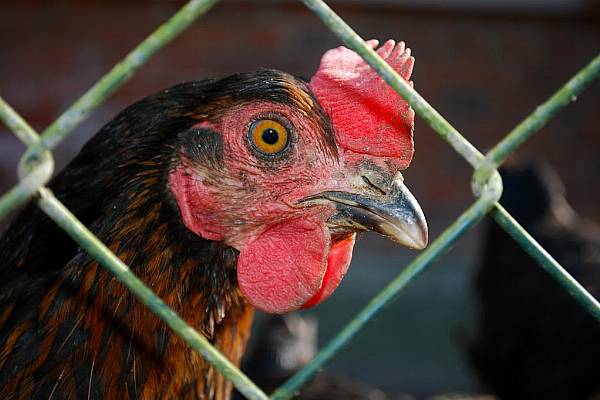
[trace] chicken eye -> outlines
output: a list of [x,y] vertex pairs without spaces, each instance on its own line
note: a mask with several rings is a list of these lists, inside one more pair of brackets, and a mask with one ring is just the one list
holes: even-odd
[[254,149],[263,154],[268,155],[275,155],[287,149],[289,142],[289,136],[288,129],[283,125],[275,120],[267,119],[262,119],[254,122],[251,124],[249,132],[249,139]]

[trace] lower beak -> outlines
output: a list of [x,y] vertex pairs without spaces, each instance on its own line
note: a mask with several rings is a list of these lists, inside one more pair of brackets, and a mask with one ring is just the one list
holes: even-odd
[[428,230],[426,221],[420,206],[412,194],[400,179],[395,179],[388,187],[388,192],[363,194],[345,192],[341,191],[330,191],[321,193],[310,200],[320,199],[330,201],[336,204],[336,212],[328,219],[328,226],[333,234],[350,232],[371,231],[379,233],[404,246],[415,249],[424,249],[428,242]]

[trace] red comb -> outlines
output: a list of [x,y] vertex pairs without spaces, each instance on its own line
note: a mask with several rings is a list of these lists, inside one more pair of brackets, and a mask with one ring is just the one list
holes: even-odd
[[[328,51],[323,55],[319,69],[311,79],[310,86],[317,99],[332,120],[338,142],[345,151],[375,156],[395,158],[400,169],[408,167],[412,158],[414,149],[413,140],[414,113],[405,100],[383,81],[377,74],[357,53],[342,46]],[[401,77],[408,81],[414,64],[414,59],[410,54],[410,49],[406,48],[403,42],[396,44],[393,40],[389,40],[376,51]],[[368,45],[374,48],[379,44],[377,40],[369,40]]]

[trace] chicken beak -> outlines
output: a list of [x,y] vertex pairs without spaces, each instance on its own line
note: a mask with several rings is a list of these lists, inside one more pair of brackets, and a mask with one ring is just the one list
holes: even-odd
[[[377,186],[369,185],[359,193],[353,193],[342,191],[327,191],[306,200],[326,200],[334,203],[337,211],[328,219],[328,226],[332,234],[366,231],[373,231],[379,233],[395,242],[412,249],[424,249],[428,242],[428,230],[426,221],[420,206],[412,194],[404,184],[400,176],[385,186],[387,190],[382,190]],[[367,179],[363,178],[366,182],[370,183]]]

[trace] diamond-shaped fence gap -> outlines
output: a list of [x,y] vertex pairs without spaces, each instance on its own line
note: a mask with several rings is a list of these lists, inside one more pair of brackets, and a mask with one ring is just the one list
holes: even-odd
[[[404,288],[428,268],[489,212],[512,236],[594,316],[600,320],[600,304],[524,231],[512,217],[497,202],[502,192],[502,183],[496,168],[521,144],[580,93],[592,81],[600,75],[600,55],[595,58],[547,101],[539,107],[485,156],[470,143],[394,71],[338,16],[321,0],[302,0],[344,43],[363,57],[392,88],[405,98],[419,116],[423,119],[475,169],[472,185],[477,200],[378,294],[316,355],[314,359],[276,391],[271,399],[289,399],[358,332],[386,305],[393,301]],[[171,329],[214,366],[248,399],[265,399],[269,397],[263,392],[204,338],[184,321],[147,287],[57,199],[44,187],[53,171],[52,160],[47,150],[51,149],[64,138],[103,101],[131,76],[156,52],[185,29],[198,17],[208,10],[217,0],[192,0],[147,38],[78,100],[40,136],[0,97],[0,119],[29,147],[20,164],[19,183],[0,198],[0,219],[35,195],[39,207],[75,240],[84,249],[122,282],[153,312],[165,321]]]

